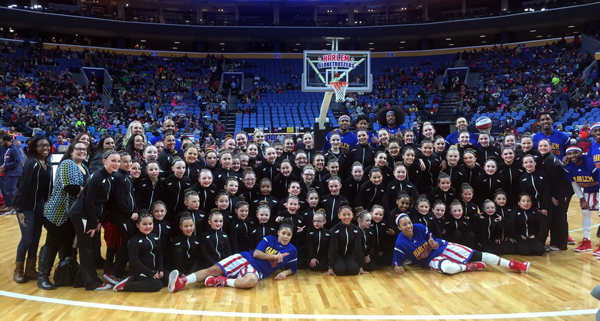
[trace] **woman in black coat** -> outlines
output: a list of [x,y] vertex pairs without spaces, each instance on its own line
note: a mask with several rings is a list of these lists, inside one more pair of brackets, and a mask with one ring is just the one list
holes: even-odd
[[[23,167],[23,171],[18,183],[16,195],[13,202],[14,211],[16,212],[21,232],[21,239],[17,248],[15,273],[13,278],[16,283],[25,283],[28,279],[36,279],[39,277],[35,267],[37,260],[37,252],[42,229],[44,205],[48,198],[52,189],[52,166],[48,159],[51,152],[51,145],[48,139],[43,136],[37,136],[29,144],[30,147],[27,153],[27,158]],[[24,271],[24,261],[27,256],[27,265]]]

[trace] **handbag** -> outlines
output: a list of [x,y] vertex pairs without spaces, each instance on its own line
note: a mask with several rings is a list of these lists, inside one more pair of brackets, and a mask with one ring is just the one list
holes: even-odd
[[75,282],[76,275],[79,267],[79,265],[74,257],[67,257],[57,265],[59,266],[55,269],[54,278],[54,286],[59,287],[73,286]]

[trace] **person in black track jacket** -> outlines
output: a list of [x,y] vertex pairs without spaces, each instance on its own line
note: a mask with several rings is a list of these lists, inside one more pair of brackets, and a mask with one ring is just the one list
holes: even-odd
[[129,257],[127,250],[127,245],[129,240],[136,232],[133,222],[138,220],[138,209],[136,203],[130,173],[132,162],[131,155],[125,152],[121,152],[121,167],[114,175],[114,182],[109,204],[109,212],[108,219],[117,229],[121,237],[121,249],[116,258],[113,264],[106,268],[105,273],[105,278],[114,284],[118,283],[117,278],[121,278],[125,275],[125,270]]
[[312,225],[307,232],[307,244],[309,265],[309,269],[313,271],[327,271],[328,267],[328,252],[331,238],[329,230],[324,227],[326,222],[326,213],[321,209],[314,214],[313,218]]
[[459,198],[458,194],[455,189],[451,185],[450,178],[448,174],[444,173],[440,173],[437,180],[437,186],[430,191],[427,195],[430,204],[434,203],[439,200],[448,206],[455,200]]
[[446,240],[453,243],[464,245],[470,248],[474,248],[475,236],[470,221],[464,217],[462,204],[457,199],[448,207],[450,211],[449,215],[446,215],[445,222]]
[[277,236],[277,230],[274,224],[269,222],[271,214],[271,209],[266,201],[261,201],[259,205],[256,210],[257,222],[252,229],[249,234],[249,250],[254,250],[258,245],[263,238],[269,235],[273,236]]
[[358,223],[361,240],[362,250],[363,259],[360,264],[364,271],[372,271],[377,267],[373,259],[376,239],[375,233],[370,229],[371,223],[371,214],[367,211],[359,207],[356,209],[357,215],[356,221]]
[[506,226],[509,231],[509,237],[515,241],[515,246],[516,254],[526,256],[531,255],[542,256],[545,252],[545,244],[548,229],[546,217],[539,211],[535,209],[534,204],[530,196],[523,192],[519,197],[518,205],[512,212]]
[[78,274],[75,281],[75,286],[85,286],[85,290],[110,289],[110,286],[103,283],[98,277],[93,256],[93,235],[99,230],[104,219],[104,209],[105,205],[109,199],[112,186],[114,182],[113,173],[119,169],[120,165],[120,156],[115,150],[110,150],[104,153],[103,158],[104,167],[92,174],[89,179],[79,197],[71,208],[69,213],[69,217],[74,225],[78,242],[80,264]]
[[505,180],[505,190],[507,198],[508,207],[511,208],[516,206],[517,200],[520,193],[520,177],[525,171],[521,163],[515,160],[515,151],[509,147],[504,147],[502,150],[502,161],[498,163],[498,172],[504,176]]
[[385,192],[385,185],[382,184],[382,180],[383,178],[381,170],[378,168],[373,168],[369,174],[369,181],[365,182],[361,187],[357,196],[356,205],[370,210],[373,205],[377,204],[381,204],[382,197]]
[[520,187],[521,193],[526,193],[530,196],[532,203],[532,207],[540,212],[547,217],[551,215],[551,197],[550,193],[551,187],[549,186],[550,181],[546,173],[540,170],[536,167],[535,159],[530,155],[523,156],[523,165],[525,172],[520,178]]
[[167,274],[163,267],[163,261],[162,250],[159,237],[152,233],[153,229],[153,217],[146,210],[144,214],[140,215],[136,224],[139,231],[132,236],[127,245],[128,249],[130,266],[130,277],[128,277],[115,286],[114,291],[143,292],[157,292],[161,290],[164,284],[168,283]]
[[192,184],[191,188],[198,193],[200,205],[198,207],[206,213],[208,213],[214,206],[215,200],[218,190],[216,186],[213,182],[213,174],[210,170],[206,169],[201,170],[198,181]]
[[188,275],[199,270],[201,265],[202,256],[200,248],[201,246],[200,240],[198,236],[194,235],[196,228],[193,218],[190,216],[182,216],[179,223],[179,226],[181,233],[173,238],[172,245],[173,267],[183,275]]
[[538,144],[538,150],[542,155],[541,159],[542,163],[541,167],[542,171],[546,173],[549,180],[551,203],[551,210],[547,218],[551,236],[549,249],[554,250],[566,250],[568,241],[568,221],[567,214],[568,208],[573,192],[573,187],[569,188],[569,182],[565,176],[564,164],[551,152],[551,143],[546,139],[541,139]]
[[150,207],[152,203],[160,199],[160,192],[162,189],[162,185],[163,181],[159,178],[160,170],[159,164],[155,161],[151,161],[146,164],[146,169],[147,177],[141,178],[137,188],[135,189],[136,203],[139,210],[144,209],[150,210]]
[[212,266],[221,260],[233,254],[231,249],[230,240],[227,234],[222,231],[223,223],[223,215],[219,211],[215,209],[209,215],[208,221],[211,229],[206,231],[202,236],[200,242],[201,242],[202,266],[204,268]]
[[[359,130],[357,133],[358,144],[350,148],[350,149],[347,155],[347,164],[354,164],[354,162],[358,162],[362,165],[364,169],[374,164],[375,153],[375,149],[369,144],[369,138],[368,134],[366,130]],[[351,168],[347,168],[347,174],[351,176]]]
[[176,215],[185,209],[184,198],[185,190],[191,187],[192,183],[188,177],[183,176],[185,169],[185,162],[180,158],[175,158],[172,168],[173,174],[169,176],[163,181],[160,199],[167,204],[167,219],[170,221],[176,221]]
[[249,205],[242,196],[241,196],[235,206],[233,219],[230,225],[228,236],[230,237],[230,241],[233,254],[251,250],[250,249],[250,233],[254,225],[254,220],[249,217]]
[[343,182],[341,194],[348,199],[350,206],[356,205],[356,200],[359,194],[361,186],[369,180],[368,175],[364,175],[364,168],[361,163],[357,162],[352,164],[351,169],[351,175]]
[[359,227],[352,223],[353,212],[345,203],[340,209],[338,215],[340,222],[335,225],[330,231],[331,239],[328,254],[328,271],[323,274],[324,276],[333,275],[341,276],[344,275],[356,275],[368,273],[363,271],[361,264],[363,260],[363,253],[361,235]]
[[346,197],[340,194],[340,191],[342,187],[341,179],[337,176],[334,176],[329,179],[328,186],[329,193],[322,198],[320,203],[320,207],[324,209],[326,217],[327,222],[325,223],[325,227],[331,227],[339,222],[338,216],[337,216],[339,209],[344,202],[349,202]]

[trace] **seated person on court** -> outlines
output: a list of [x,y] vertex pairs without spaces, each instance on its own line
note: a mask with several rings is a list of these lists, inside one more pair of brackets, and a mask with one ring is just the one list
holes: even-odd
[[291,219],[283,219],[278,231],[278,237],[272,236],[266,236],[252,253],[244,252],[232,255],[218,262],[209,268],[198,271],[182,278],[177,270],[171,271],[168,288],[171,293],[200,280],[204,280],[205,285],[211,287],[222,287],[227,286],[239,288],[250,288],[255,287],[259,280],[269,276],[283,267],[288,268],[276,275],[275,280],[283,280],[288,276],[296,273],[298,256],[296,248],[290,243],[294,229]]
[[461,245],[445,241],[434,237],[427,227],[421,224],[412,224],[408,214],[401,213],[395,219],[399,230],[401,231],[395,244],[394,255],[392,264],[396,273],[400,274],[404,273],[403,263],[408,260],[424,267],[428,267],[441,273],[450,275],[466,271],[480,271],[486,269],[486,264],[497,265],[519,272],[528,272],[530,266],[530,262],[519,262],[515,260],[509,261],[490,253],[477,251]]

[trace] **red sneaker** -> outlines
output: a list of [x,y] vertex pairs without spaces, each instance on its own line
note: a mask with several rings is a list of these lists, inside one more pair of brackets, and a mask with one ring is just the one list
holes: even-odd
[[573,245],[577,244],[574,239],[570,236],[568,236],[568,240],[567,244],[569,245]]
[[600,254],[600,245],[599,243],[596,247],[596,248],[593,253],[594,256],[599,256]]
[[575,249],[576,252],[582,252],[591,251],[592,249],[592,244],[590,239],[584,238],[583,241],[580,242],[578,247],[576,248]]
[[215,287],[220,288],[225,287],[226,283],[226,282],[228,278],[224,276],[208,276],[205,280],[205,285],[209,287]]
[[470,263],[466,263],[467,271],[481,271],[485,269],[486,268],[486,264],[482,262],[468,262]]
[[515,260],[511,260],[509,264],[509,268],[512,270],[520,272],[528,272],[528,271],[530,267],[530,263],[528,262],[519,262]]
[[181,278],[179,277],[179,273],[177,270],[173,270],[170,274],[169,277],[169,281],[168,288],[169,292],[174,292],[185,287],[187,280],[186,278]]
[[128,277],[126,278],[113,287],[113,291],[115,292],[122,291],[124,290],[124,286],[125,286],[127,282],[130,277]]

